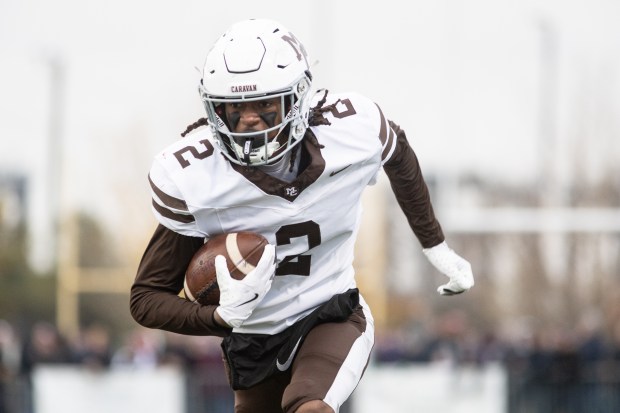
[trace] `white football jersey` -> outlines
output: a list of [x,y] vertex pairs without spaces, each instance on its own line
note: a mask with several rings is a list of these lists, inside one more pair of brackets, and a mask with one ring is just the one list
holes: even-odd
[[[203,128],[174,143],[156,156],[149,177],[152,189],[154,214],[160,223],[170,229],[184,235],[207,238],[220,233],[247,231],[260,233],[276,246],[278,268],[271,289],[249,319],[234,332],[274,334],[283,330],[335,295],[356,287],[353,268],[354,246],[362,215],[361,198],[365,186],[374,184],[383,163],[389,159],[395,149],[396,137],[378,106],[367,98],[357,94],[330,94],[324,107],[337,102],[335,106],[324,114],[330,125],[312,126],[300,145],[305,145],[312,160],[307,167],[292,183],[278,180],[254,167],[246,167],[232,164],[222,155],[210,128]],[[319,93],[314,103],[324,95]]]

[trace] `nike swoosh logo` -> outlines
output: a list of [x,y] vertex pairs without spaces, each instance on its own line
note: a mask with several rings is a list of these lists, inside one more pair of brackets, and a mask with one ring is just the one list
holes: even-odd
[[241,306],[249,303],[257,299],[259,295],[260,294],[255,293],[255,296],[247,301],[237,305],[236,307],[240,307]]
[[350,164],[341,169],[336,171],[332,171],[329,176],[331,177],[345,170],[351,166],[353,164]]
[[300,337],[292,351],[289,357],[284,363],[280,363],[280,361],[276,359],[276,366],[279,370],[283,372],[287,370],[290,366],[296,353],[298,347],[301,341],[301,337]]

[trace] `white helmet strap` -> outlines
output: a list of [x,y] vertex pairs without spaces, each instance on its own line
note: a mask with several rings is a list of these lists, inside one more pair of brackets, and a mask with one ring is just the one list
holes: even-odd
[[252,139],[246,139],[243,146],[232,140],[233,149],[239,157],[243,159],[245,163],[251,165],[259,163],[263,163],[272,157],[275,152],[282,146],[276,139],[268,143],[257,148],[252,149]]

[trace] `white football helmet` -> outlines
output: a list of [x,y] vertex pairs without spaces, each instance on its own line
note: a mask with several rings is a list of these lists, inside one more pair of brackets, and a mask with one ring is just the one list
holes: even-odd
[[[204,67],[199,91],[206,110],[210,126],[214,131],[224,154],[232,162],[242,165],[262,165],[279,159],[301,141],[308,126],[311,82],[307,53],[301,42],[278,22],[262,19],[253,19],[234,24],[216,42],[208,54]],[[280,122],[259,133],[234,133],[231,129],[224,110],[224,103],[247,102],[280,97],[281,106]],[[274,131],[279,132],[275,138],[269,139],[268,135]]]

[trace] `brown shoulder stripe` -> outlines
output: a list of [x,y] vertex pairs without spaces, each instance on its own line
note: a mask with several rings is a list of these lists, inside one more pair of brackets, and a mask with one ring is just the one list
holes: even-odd
[[375,103],[379,112],[381,120],[380,130],[379,134],[379,138],[383,147],[385,147],[386,141],[388,137],[388,129],[386,120],[379,106]]
[[190,214],[187,215],[175,213],[168,209],[160,205],[154,200],[152,200],[152,204],[156,211],[163,216],[167,218],[178,222],[185,223],[190,223],[195,221],[195,218]]
[[383,161],[389,154],[392,147],[394,143],[395,134],[391,127],[388,126],[386,119],[381,110],[379,106],[375,103],[379,112],[381,120],[380,132],[379,133],[379,138],[381,142],[383,150],[381,157]]
[[157,196],[166,206],[179,210],[188,211],[187,203],[184,200],[173,197],[167,194],[160,189],[155,185],[151,179],[149,174],[148,178],[151,187],[154,192]]
[[384,147],[381,156],[381,160],[385,160],[388,155],[389,155],[390,151],[394,144],[395,133],[394,132],[392,128],[390,126],[389,130],[389,134],[388,138],[387,143]]

